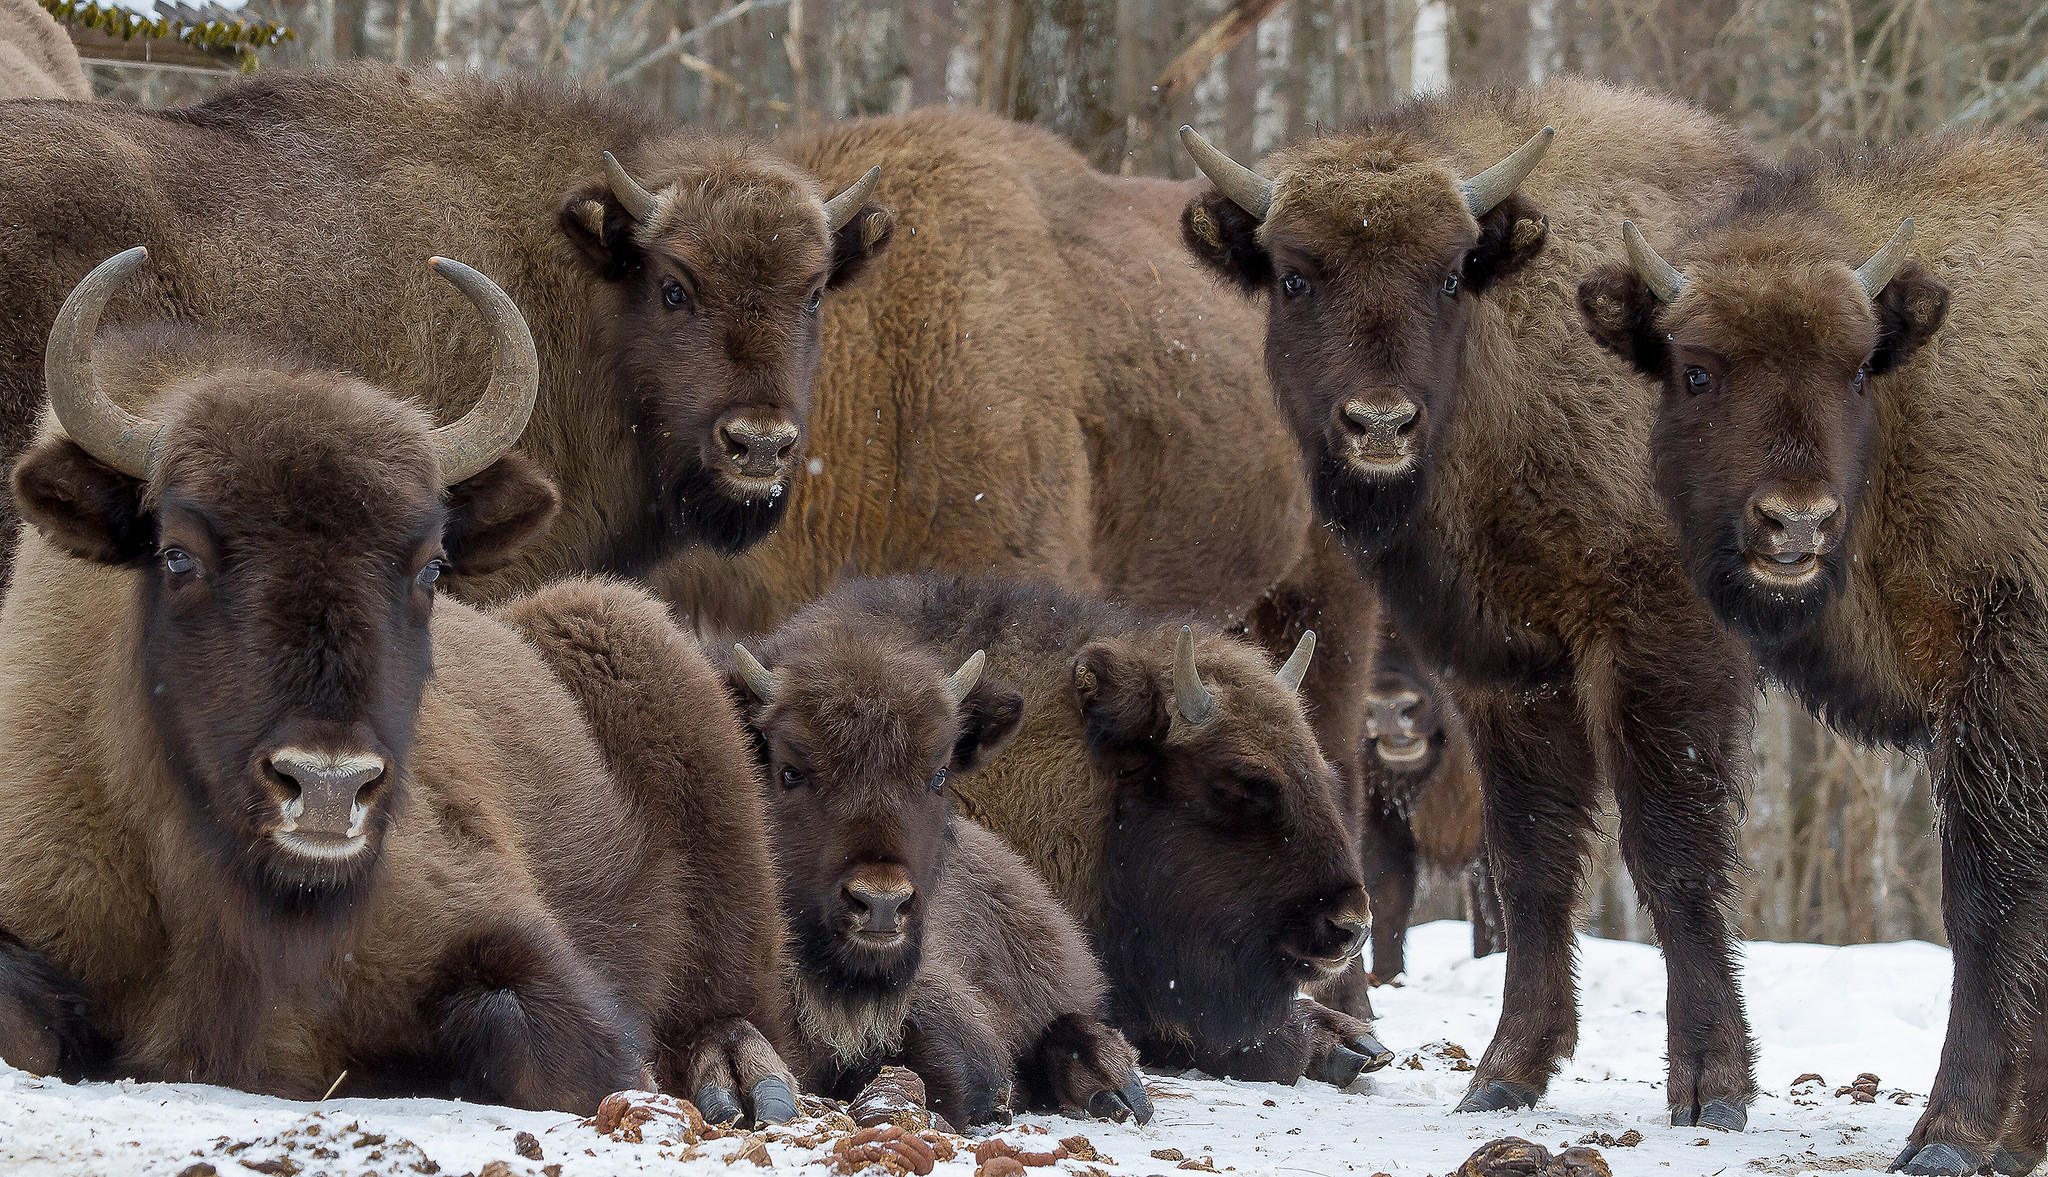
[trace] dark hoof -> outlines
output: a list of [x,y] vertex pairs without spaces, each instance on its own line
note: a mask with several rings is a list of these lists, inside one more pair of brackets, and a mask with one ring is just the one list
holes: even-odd
[[2040,1164],[2044,1154],[2039,1150],[2029,1150],[2026,1154],[2018,1153],[2002,1145],[1996,1149],[1990,1168],[2003,1177],[2028,1177]]
[[1349,1048],[1363,1055],[1366,1061],[1362,1069],[1364,1073],[1371,1073],[1382,1069],[1392,1063],[1395,1057],[1393,1052],[1368,1034],[1362,1035],[1348,1043]]
[[1485,1082],[1467,1094],[1455,1108],[1455,1112],[1481,1112],[1522,1109],[1535,1106],[1542,1092],[1521,1085],[1498,1080]]
[[707,1123],[722,1126],[737,1123],[742,1117],[742,1110],[735,1093],[730,1089],[715,1085],[707,1085],[699,1090],[694,1101]]
[[1092,1118],[1119,1123],[1123,1123],[1134,1118],[1141,1125],[1148,1123],[1153,1116],[1153,1108],[1141,1080],[1135,1078],[1117,1091],[1098,1091],[1090,1100],[1087,1112]]
[[1674,1109],[1672,1120],[1673,1126],[1695,1126],[1729,1132],[1741,1132],[1746,1128],[1747,1114],[1745,1107],[1724,1100],[1715,1099],[1710,1101],[1699,1109],[1696,1117],[1689,1115],[1690,1109],[1682,1109],[1688,1114],[1681,1123],[1681,1109]]
[[1142,1079],[1134,1077],[1118,1094],[1131,1111],[1138,1124],[1143,1125],[1149,1123],[1153,1116],[1153,1107]]
[[1365,1070],[1368,1060],[1366,1056],[1343,1046],[1336,1046],[1331,1048],[1318,1068],[1315,1077],[1341,1089],[1349,1086]]
[[1980,1163],[1965,1155],[1959,1148],[1943,1143],[1935,1143],[1916,1150],[1909,1146],[1893,1163],[1892,1170],[1920,1177],[1969,1177],[1977,1172]]
[[771,1077],[757,1081],[752,1091],[755,1121],[760,1124],[783,1124],[795,1119],[798,1110],[795,1096],[788,1083],[779,1078]]

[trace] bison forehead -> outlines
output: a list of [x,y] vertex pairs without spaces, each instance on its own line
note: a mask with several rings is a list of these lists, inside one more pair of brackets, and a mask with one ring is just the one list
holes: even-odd
[[1677,345],[1713,350],[1733,362],[1763,363],[1774,366],[1818,361],[1834,370],[1853,370],[1876,344],[1878,324],[1874,310],[1858,284],[1850,264],[1806,254],[1778,252],[1773,254],[1720,252],[1703,256],[1685,266],[1686,288],[1672,309],[1672,336]]
[[878,780],[923,779],[953,740],[958,723],[941,687],[943,675],[936,660],[908,651],[857,648],[854,642],[843,642],[834,656],[784,658],[774,669],[783,684],[770,722],[807,752],[832,767]]
[[1425,255],[1429,258],[1468,246],[1477,236],[1477,224],[1466,207],[1453,171],[1413,138],[1317,141],[1278,155],[1270,175],[1275,185],[1275,201],[1264,230],[1270,237],[1284,234],[1325,255],[1364,251]]
[[656,175],[658,210],[637,233],[643,247],[666,249],[693,266],[707,280],[726,274],[746,282],[782,280],[802,285],[821,273],[829,259],[823,204],[811,179],[775,160],[741,157],[687,165],[665,176]]

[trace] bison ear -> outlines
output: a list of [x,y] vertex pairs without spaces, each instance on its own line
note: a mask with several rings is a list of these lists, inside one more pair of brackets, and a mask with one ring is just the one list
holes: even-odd
[[846,224],[834,233],[828,288],[839,289],[855,281],[871,261],[880,256],[892,241],[897,219],[892,211],[875,204],[868,204],[861,207]]
[[634,220],[602,180],[587,183],[569,192],[564,198],[558,214],[559,227],[585,265],[607,281],[620,281],[640,261],[640,250],[633,236]]
[[12,490],[21,515],[48,540],[75,557],[108,565],[125,565],[147,558],[155,548],[155,520],[143,508],[144,483],[102,465],[69,439],[52,438],[39,443],[22,457],[12,472]]
[[459,576],[492,572],[511,562],[519,549],[550,525],[560,505],[559,492],[537,465],[517,451],[511,451],[478,474],[448,489],[443,544],[453,573]]
[[1869,362],[1869,371],[1880,375],[1903,364],[1936,333],[1944,321],[1950,294],[1949,289],[1917,263],[1909,261],[1880,292],[1873,304],[1880,321],[1880,337]]
[[1267,291],[1275,277],[1271,255],[1257,239],[1259,221],[1229,198],[1212,188],[1191,199],[1183,209],[1181,224],[1183,241],[1195,257],[1218,275],[1237,284],[1247,295]]
[[1538,256],[1547,245],[1547,219],[1534,205],[1518,193],[1503,200],[1480,219],[1480,240],[1466,255],[1463,265],[1463,278],[1471,293],[1482,293]]
[[1642,374],[1660,380],[1667,374],[1668,362],[1665,338],[1656,328],[1657,298],[1632,268],[1624,264],[1610,264],[1595,269],[1581,282],[1578,293],[1579,309],[1587,331],[1599,345],[1626,360]]
[[983,679],[973,689],[960,706],[959,731],[950,766],[953,772],[966,773],[976,771],[1003,750],[1020,727],[1025,703],[1020,692],[1005,683]]
[[1078,653],[1071,667],[1073,687],[1084,718],[1084,737],[1092,753],[1114,753],[1152,745],[1165,740],[1171,723],[1167,702],[1144,663],[1127,643],[1115,639],[1092,642]]

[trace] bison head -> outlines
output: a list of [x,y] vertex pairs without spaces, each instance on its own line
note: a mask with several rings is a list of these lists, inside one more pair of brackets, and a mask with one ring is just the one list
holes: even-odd
[[1630,262],[1594,270],[1580,286],[1580,309],[1592,336],[1662,386],[1650,443],[1656,486],[1678,528],[1681,553],[1698,589],[1725,623],[1759,643],[1779,642],[1812,624],[1847,581],[1848,543],[1872,465],[1879,419],[1872,387],[1935,334],[1945,314],[1948,290],[1908,258],[1911,219],[1868,261],[1846,231],[1810,214],[1775,211],[1738,219],[1686,245],[1684,273],[1663,261],[1630,222],[1622,230]]
[[1507,158],[1466,181],[1447,165],[1440,145],[1406,133],[1372,132],[1312,140],[1273,156],[1266,176],[1241,166],[1185,126],[1182,141],[1215,187],[1192,199],[1182,213],[1183,239],[1200,260],[1267,304],[1266,362],[1276,395],[1307,461],[1319,510],[1356,553],[1378,551],[1412,516],[1424,496],[1432,446],[1443,434],[1455,406],[1459,362],[1474,301],[1542,250],[1547,232],[1541,213],[1514,191],[1541,158],[1552,136],[1547,127]]
[[609,292],[609,340],[648,477],[659,532],[734,553],[769,534],[786,508],[801,462],[812,385],[820,360],[820,306],[827,291],[850,282],[887,244],[895,228],[893,214],[866,201],[879,175],[876,168],[837,196],[823,200],[810,177],[745,145],[690,138],[641,152],[633,173],[607,152],[604,172],[566,195],[558,218],[562,231]]
[[433,266],[482,310],[494,333],[495,373],[478,405],[460,421],[438,429],[418,410],[354,379],[304,366],[244,341],[166,329],[129,334],[94,354],[94,329],[107,300],[147,255],[137,247],[100,264],[65,300],[46,346],[50,406],[62,427],[27,452],[12,475],[21,514],[55,545],[80,559],[132,569],[139,647],[133,653],[155,734],[182,789],[187,821],[214,866],[287,910],[329,910],[370,875],[400,801],[423,691],[433,669],[429,628],[438,578],[447,570],[488,571],[549,522],[557,502],[554,488],[524,460],[504,453],[523,430],[538,384],[533,344],[518,310],[498,288],[469,268],[436,258]]
[[873,1015],[903,1009],[922,956],[926,911],[942,880],[953,842],[948,775],[976,770],[1014,735],[1022,714],[1023,698],[1011,687],[982,679],[983,656],[978,652],[951,673],[918,647],[874,641],[871,636],[800,631],[771,649],[773,671],[737,646],[731,683],[754,732],[765,775],[783,905],[792,927],[801,977],[799,1011],[811,1031],[845,1061],[865,1055],[896,1033],[901,1017]]
[[1448,736],[1438,699],[1427,675],[1421,669],[1410,647],[1389,629],[1379,634],[1367,699],[1366,730],[1370,752],[1387,772],[1406,780],[1424,780],[1439,764]]
[[1362,943],[1367,912],[1357,859],[1336,804],[1338,774],[1322,754],[1296,694],[1314,644],[1310,633],[1277,674],[1261,652],[1232,638],[1157,627],[1087,644],[1071,666],[1091,759],[1113,787],[1112,815],[1105,851],[1097,946],[1114,987],[1118,1021],[1133,1030],[1219,1052],[1246,1044],[1279,1023],[1301,986],[1335,975],[1350,963]]

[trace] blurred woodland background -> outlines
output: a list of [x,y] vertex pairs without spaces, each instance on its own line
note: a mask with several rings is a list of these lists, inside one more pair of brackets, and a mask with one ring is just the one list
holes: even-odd
[[[1422,90],[1463,83],[1537,80],[1564,70],[1660,88],[1724,113],[1773,150],[1889,139],[1971,121],[2036,121],[2048,112],[2048,0],[907,0],[249,0],[250,13],[291,26],[297,39],[263,54],[264,68],[358,57],[489,72],[539,71],[632,91],[682,121],[756,130],[944,103],[972,105],[1054,128],[1105,170],[1188,176],[1171,131],[1190,121],[1244,160]],[[1755,938],[1842,943],[1912,937],[1940,940],[1938,858],[1925,768],[1910,758],[1855,748],[1775,696],[1767,699],[1757,727],[1757,778],[1749,801],[1743,930]],[[155,104],[190,100],[221,81],[222,74],[93,65],[100,94]],[[1588,925],[1606,934],[1649,938],[1607,836],[1601,840],[1605,868],[1589,884]],[[1451,914],[1453,888],[1438,888],[1424,913]]]

